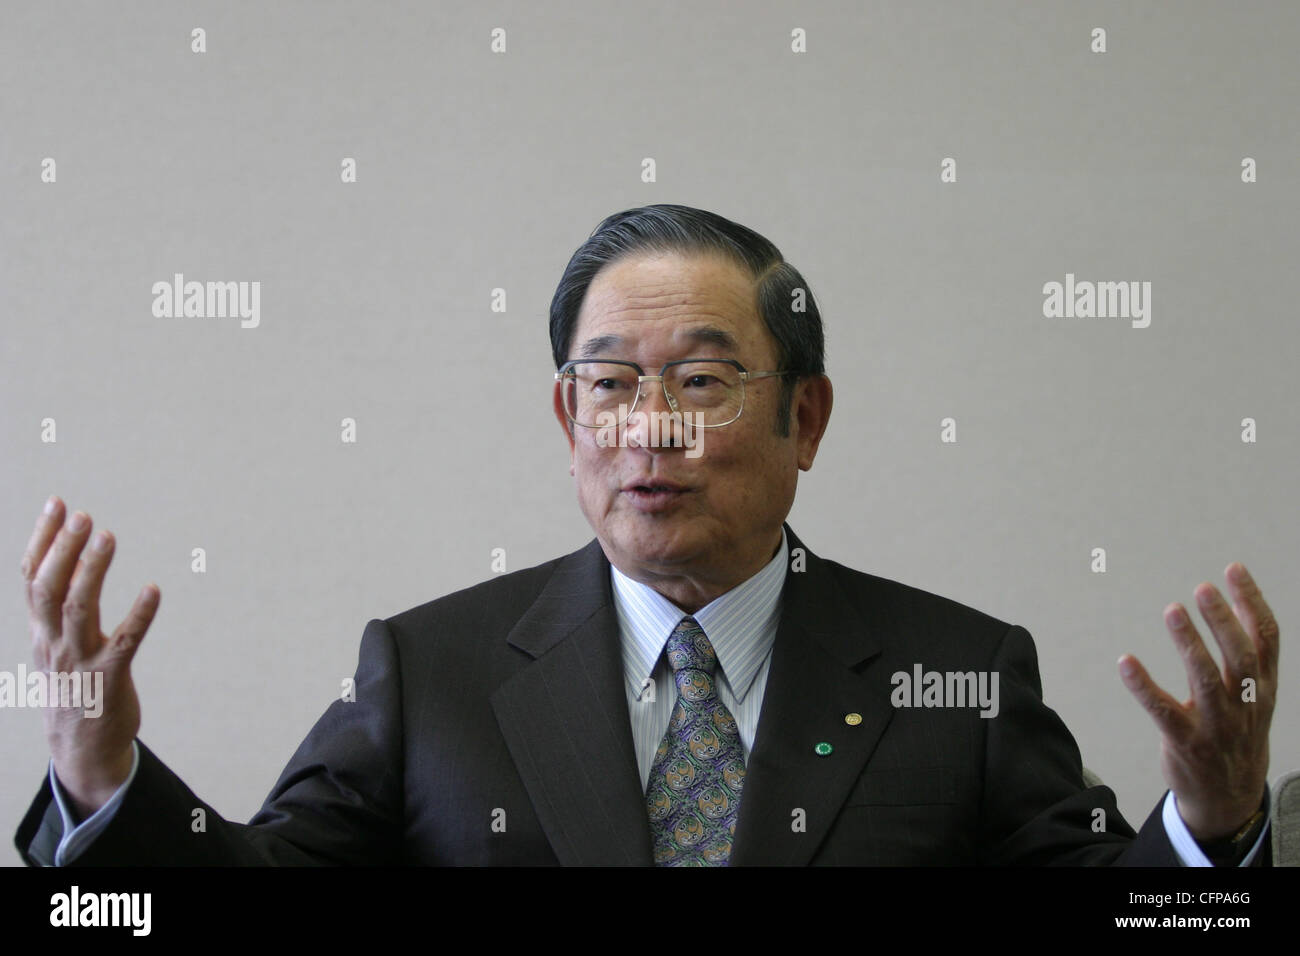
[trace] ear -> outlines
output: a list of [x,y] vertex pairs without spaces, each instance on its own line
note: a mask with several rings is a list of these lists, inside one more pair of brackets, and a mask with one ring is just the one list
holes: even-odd
[[561,394],[562,383],[557,382],[554,387],[553,396],[553,411],[564,433],[570,448],[570,475],[574,475],[575,460],[574,456],[575,448],[574,426],[570,423],[564,410]]
[[815,375],[800,381],[792,401],[793,407],[792,416],[794,423],[798,454],[799,469],[806,471],[810,470],[821,440],[828,425],[833,402],[833,390],[829,378],[824,375]]

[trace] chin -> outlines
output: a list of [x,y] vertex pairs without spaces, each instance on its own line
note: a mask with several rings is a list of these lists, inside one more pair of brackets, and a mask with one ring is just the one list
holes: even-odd
[[611,539],[617,550],[633,560],[646,564],[675,565],[690,561],[699,556],[708,546],[708,538],[700,530],[679,526],[674,527],[666,524],[658,531],[646,528],[626,528],[614,532]]

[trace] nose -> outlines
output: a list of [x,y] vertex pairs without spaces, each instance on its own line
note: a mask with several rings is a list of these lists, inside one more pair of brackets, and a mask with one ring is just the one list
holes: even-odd
[[639,398],[628,419],[626,427],[627,442],[629,446],[647,448],[680,447],[682,443],[680,431],[681,420],[667,399],[661,382],[642,382],[640,388]]

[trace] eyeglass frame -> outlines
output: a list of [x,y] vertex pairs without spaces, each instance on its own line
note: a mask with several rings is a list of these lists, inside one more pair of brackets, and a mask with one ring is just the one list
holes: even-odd
[[[765,371],[750,372],[738,360],[723,358],[693,358],[670,361],[662,366],[658,375],[646,375],[642,366],[632,361],[594,358],[584,358],[565,362],[554,374],[554,380],[559,383],[573,366],[581,364],[611,364],[629,366],[637,370],[638,376],[637,394],[627,412],[627,417],[614,428],[629,420],[642,395],[642,383],[658,381],[663,391],[665,399],[673,413],[677,414],[677,401],[668,391],[663,375],[669,367],[685,364],[706,362],[711,363],[728,364],[736,368],[741,378],[742,392],[740,406],[735,416],[727,422],[712,424],[694,424],[694,428],[709,428],[724,427],[733,423],[740,418],[745,406],[745,386],[749,381],[778,376],[798,374],[795,370]],[[580,423],[568,412],[567,403],[562,402],[566,416],[573,425],[589,428],[606,428],[610,425]]]

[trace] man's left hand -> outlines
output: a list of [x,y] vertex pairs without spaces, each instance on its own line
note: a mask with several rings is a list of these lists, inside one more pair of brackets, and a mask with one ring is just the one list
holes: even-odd
[[1196,840],[1214,840],[1234,834],[1259,807],[1264,797],[1268,764],[1268,737],[1276,695],[1280,629],[1263,595],[1243,565],[1235,562],[1225,569],[1236,614],[1213,585],[1205,581],[1194,591],[1201,613],[1213,632],[1225,662],[1222,673],[1181,604],[1170,604],[1164,611],[1165,623],[1186,666],[1192,698],[1181,703],[1155,683],[1136,657],[1125,655],[1119,659],[1120,677],[1157,724],[1162,734],[1162,770],[1166,782],[1175,794],[1179,814]]

